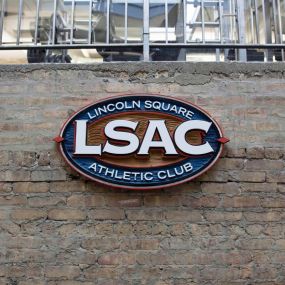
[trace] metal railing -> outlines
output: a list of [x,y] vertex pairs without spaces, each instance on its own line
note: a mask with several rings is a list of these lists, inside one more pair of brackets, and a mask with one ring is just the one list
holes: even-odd
[[119,60],[187,60],[191,54],[213,54],[217,60],[256,60],[261,61],[284,60],[285,12],[285,0],[117,0],[0,0],[0,50],[8,50],[25,49],[29,51],[30,57],[40,57],[40,49],[43,53],[42,58],[46,62],[46,55],[51,54],[53,50],[64,50],[64,57],[70,49],[95,49],[106,61]]

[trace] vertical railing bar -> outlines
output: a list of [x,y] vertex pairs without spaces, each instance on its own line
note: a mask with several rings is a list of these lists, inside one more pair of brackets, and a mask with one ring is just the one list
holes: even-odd
[[39,17],[40,1],[41,0],[37,0],[36,7],[36,12],[35,27],[34,41],[34,45],[37,45],[38,39],[38,31]]
[[2,0],[1,11],[0,26],[0,45],[2,45],[3,39],[3,32],[4,22],[5,10],[6,4],[6,0]]
[[[265,0],[262,0],[262,12],[263,16],[264,32],[264,42],[266,45],[267,41],[267,35],[266,20],[266,15]],[[264,52],[265,56],[265,62],[268,62],[268,52],[267,50]]]
[[[245,22],[245,0],[238,0],[237,12],[238,20],[238,36],[239,42],[240,44],[244,44],[246,43],[246,39],[245,35],[246,31]],[[247,50],[245,49],[239,49],[239,61],[247,62]]]
[[165,42],[168,43],[168,0],[165,0]]
[[55,45],[56,33],[56,21],[57,5],[57,0],[54,0],[53,13],[53,19],[52,34],[52,45]]
[[221,0],[219,0],[219,10],[220,26],[220,42],[222,45],[223,41],[223,15],[222,4]]
[[277,27],[278,29],[277,20],[276,14],[277,12],[276,8],[276,4],[275,0],[272,1],[273,5],[273,13],[274,27],[275,43],[279,42],[278,41],[279,33],[278,35]]
[[75,0],[72,0],[71,15],[71,25],[70,38],[70,42],[71,46],[73,44],[74,32],[74,20],[75,4]]
[[201,13],[202,19],[202,42],[205,43],[205,22],[204,7],[204,0],[201,0],[201,7],[202,13],[201,11],[202,15]]
[[22,20],[23,6],[23,0],[19,0],[18,16],[17,32],[16,45],[19,45],[20,43],[20,38],[21,24]]
[[89,46],[91,44],[92,36],[92,0],[89,0],[89,15],[88,30],[88,42]]
[[143,3],[143,42],[143,58],[145,62],[149,61],[150,59],[149,40],[149,0],[144,0]]
[[278,17],[279,33],[280,39],[280,43],[283,43],[282,38],[283,33],[282,29],[282,25],[281,12],[280,4],[280,0],[277,0],[277,5]]
[[256,39],[254,31],[254,22],[253,15],[254,17],[253,9],[254,8],[250,7],[250,25],[251,31],[252,43],[256,43]]
[[186,31],[187,27],[186,25],[187,9],[187,0],[182,0],[183,2],[183,31],[184,43],[185,45],[187,41],[186,39],[187,35]]
[[238,28],[239,28],[237,24],[238,16],[238,11],[237,13],[238,5],[237,7],[237,2],[236,0],[232,2],[232,11],[235,11],[236,16],[233,23],[232,24],[233,28],[232,29],[232,37],[235,38],[234,42],[237,43],[238,41],[238,32],[239,34]]
[[107,0],[107,11],[106,11],[107,13],[106,22],[107,20],[106,25],[107,25],[106,30],[106,43],[109,44],[110,40],[110,0]]
[[[282,25],[281,10],[281,5],[280,0],[277,0],[277,4],[278,16],[279,32],[280,36],[280,44],[284,43],[283,42],[283,29]],[[284,49],[281,49],[282,62],[283,60],[284,62]]]
[[254,4],[255,6],[255,20],[256,30],[255,28],[256,32],[256,37],[257,43],[260,43],[259,30],[259,13],[257,0],[255,0]]
[[128,33],[128,0],[125,0],[125,11],[124,26],[124,41],[125,45],[127,43]]

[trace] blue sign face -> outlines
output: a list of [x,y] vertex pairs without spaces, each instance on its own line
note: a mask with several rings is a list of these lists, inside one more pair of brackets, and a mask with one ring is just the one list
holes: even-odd
[[70,166],[78,172],[89,179],[103,183],[109,186],[137,190],[143,190],[163,188],[175,185],[195,178],[207,170],[218,160],[223,148],[223,144],[230,140],[224,138],[220,128],[210,115],[198,107],[192,104],[168,97],[136,94],[137,95],[126,95],[107,99],[88,106],[74,114],[64,125],[59,136],[54,139],[59,145],[61,153]]

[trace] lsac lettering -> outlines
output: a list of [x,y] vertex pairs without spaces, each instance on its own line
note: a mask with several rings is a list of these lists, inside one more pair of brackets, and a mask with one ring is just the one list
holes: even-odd
[[[105,144],[93,145],[86,145],[87,129],[87,120],[75,120],[75,155],[100,155],[104,153],[116,155],[126,155],[135,153],[139,155],[149,155],[150,149],[163,149],[166,155],[178,155],[177,148],[184,153],[190,155],[202,155],[210,153],[214,151],[208,141],[200,145],[193,145],[186,141],[186,134],[193,130],[199,130],[207,133],[212,124],[211,122],[196,120],[187,121],[180,124],[174,131],[174,137],[172,140],[164,120],[149,120],[147,128],[141,142],[135,132],[139,123],[126,120],[115,120],[106,124],[104,131],[107,140]],[[128,144],[124,146],[112,144],[108,139],[126,143]],[[117,130],[121,128],[132,130],[134,133]],[[155,140],[155,134],[158,134],[159,140]]]

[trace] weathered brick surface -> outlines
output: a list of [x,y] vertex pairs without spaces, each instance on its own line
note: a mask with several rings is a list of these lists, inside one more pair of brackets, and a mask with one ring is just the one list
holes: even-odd
[[[86,66],[60,65],[0,66],[0,284],[11,285],[163,285],[234,284],[285,285],[285,150],[285,117],[285,97],[284,64],[189,64],[173,63],[125,64],[103,64]],[[72,113],[83,106],[119,92],[147,92],[173,96],[196,103],[210,112],[223,126],[226,136],[231,138],[219,162],[209,171],[195,181],[167,189],[148,192],[131,192],[124,190],[114,190],[85,180],[72,171],[62,160],[52,139],[57,135],[62,124]]]

